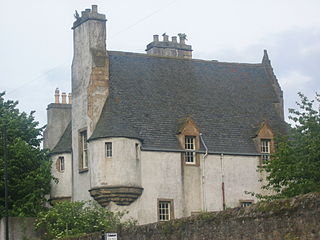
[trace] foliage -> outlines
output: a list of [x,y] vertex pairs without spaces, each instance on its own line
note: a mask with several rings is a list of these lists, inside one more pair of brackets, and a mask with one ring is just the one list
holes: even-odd
[[4,131],[6,128],[7,144],[8,182],[8,203],[10,216],[36,216],[37,212],[43,210],[46,200],[44,196],[50,192],[50,182],[52,178],[50,170],[51,163],[46,152],[40,149],[41,137],[44,127],[38,127],[38,122],[34,120],[33,111],[28,115],[23,112],[21,113],[17,108],[18,101],[4,100],[4,93],[0,93],[0,129],[1,133],[0,138],[0,177],[1,175],[0,184],[1,191],[0,194],[0,216],[4,215],[4,156]]
[[105,231],[114,231],[121,226],[127,226],[135,224],[135,222],[131,220],[121,223],[120,222],[124,214],[122,213],[113,213],[102,207],[95,202],[89,201],[80,201],[76,202],[64,201],[56,204],[47,211],[41,212],[36,219],[36,229],[44,231],[44,239],[48,240],[51,239],[59,239],[74,236],[79,236],[90,233]]
[[289,135],[278,139],[276,148],[276,152],[272,158],[261,169],[267,172],[267,184],[264,188],[276,191],[276,198],[290,197],[311,192],[320,192],[320,111],[319,107],[320,99],[320,95],[316,94],[316,101],[310,100],[300,92],[300,103],[297,103],[299,110],[289,109],[290,116],[289,117],[294,123]]

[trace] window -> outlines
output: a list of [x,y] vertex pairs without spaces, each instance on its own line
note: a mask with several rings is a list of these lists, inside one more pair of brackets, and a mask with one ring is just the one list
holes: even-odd
[[161,221],[168,221],[172,219],[173,219],[173,200],[158,200],[158,220]]
[[242,200],[244,201],[240,201],[240,207],[247,207],[253,204],[253,200]]
[[262,162],[264,163],[270,159],[270,141],[271,143],[270,139],[262,139],[261,142],[261,146]]
[[188,150],[192,150],[194,151],[189,151],[185,152],[185,160],[186,164],[195,164],[196,161],[195,156],[196,158],[195,154],[194,149],[195,151],[195,136],[185,136],[185,149]]
[[60,172],[64,172],[65,168],[65,163],[64,158],[65,157],[62,156],[58,157],[56,164],[56,169]]
[[79,161],[80,166],[78,166],[82,169],[87,169],[88,167],[88,159],[87,142],[87,132],[86,130],[81,132],[80,133],[79,150],[80,150],[79,153],[80,154],[79,159],[80,163]]
[[136,160],[139,160],[139,144],[137,143],[136,142],[135,146]]
[[111,158],[112,156],[112,142],[106,142],[105,145],[105,157],[107,158]]

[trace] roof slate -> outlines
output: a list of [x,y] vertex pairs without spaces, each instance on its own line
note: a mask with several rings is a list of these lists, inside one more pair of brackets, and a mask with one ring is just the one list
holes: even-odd
[[151,148],[180,149],[177,136],[182,119],[192,118],[202,134],[209,151],[222,152],[256,153],[256,149],[252,139],[261,123],[266,120],[276,132],[283,132],[286,127],[284,122],[277,113],[274,104],[277,100],[271,81],[263,64],[250,64],[224,63],[213,61],[193,60],[153,56],[142,54],[126,53],[109,51],[110,93],[107,99],[100,118],[94,131],[89,140],[107,137],[125,137],[141,139],[145,148]]
[[51,152],[50,154],[56,154],[67,153],[71,153],[72,151],[72,136],[71,121],[66,128],[63,134],[58,142]]

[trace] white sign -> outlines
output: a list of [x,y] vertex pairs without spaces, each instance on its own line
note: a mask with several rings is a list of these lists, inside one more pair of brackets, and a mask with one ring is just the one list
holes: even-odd
[[105,239],[108,240],[117,240],[117,233],[106,233],[107,238]]

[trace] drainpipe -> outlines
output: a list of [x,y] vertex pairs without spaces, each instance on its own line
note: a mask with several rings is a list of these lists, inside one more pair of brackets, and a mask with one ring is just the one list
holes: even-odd
[[208,153],[208,149],[206,145],[202,136],[202,133],[200,133],[200,138],[202,143],[205,148],[205,153],[203,157],[203,162],[202,179],[202,187],[203,207],[203,211],[207,211],[206,204],[206,197],[204,185],[205,183],[205,158],[207,157]]
[[225,199],[225,193],[224,178],[224,173],[223,158],[223,152],[220,156],[221,170],[221,182],[222,186],[221,184],[222,190],[222,196],[223,210],[227,209],[226,208]]

